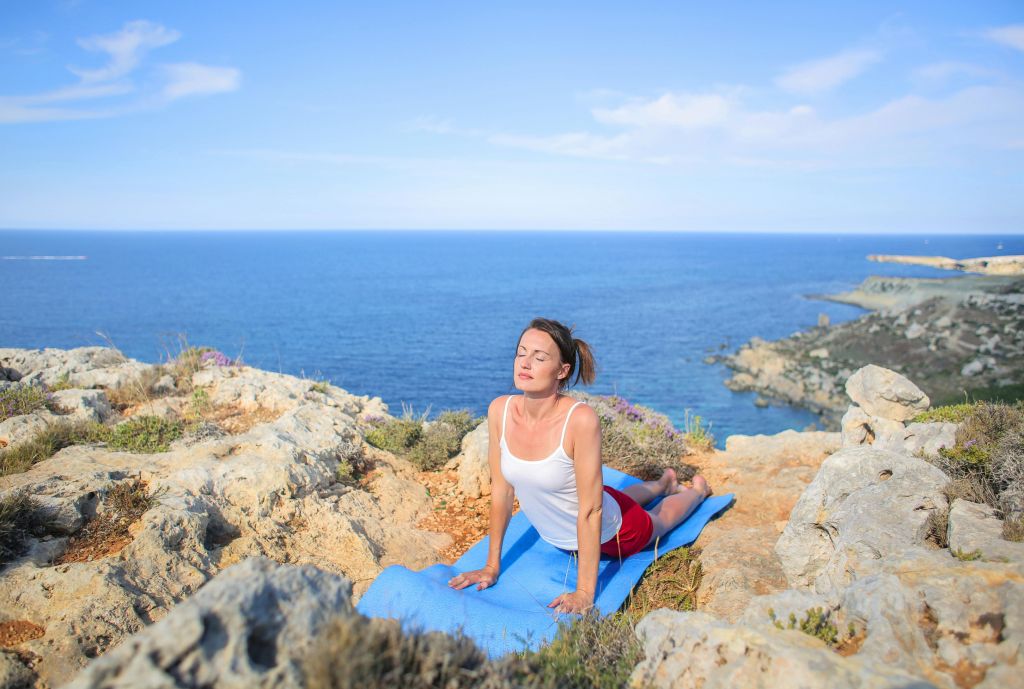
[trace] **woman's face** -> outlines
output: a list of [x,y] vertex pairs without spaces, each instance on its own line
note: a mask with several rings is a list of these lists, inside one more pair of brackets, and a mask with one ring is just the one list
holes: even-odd
[[537,329],[528,329],[521,337],[514,363],[514,385],[525,392],[546,392],[558,388],[559,380],[567,376],[570,367],[569,363],[562,363],[557,345],[548,333]]

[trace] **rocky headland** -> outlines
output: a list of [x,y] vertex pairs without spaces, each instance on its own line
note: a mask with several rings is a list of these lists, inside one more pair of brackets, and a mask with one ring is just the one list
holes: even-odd
[[[556,674],[575,662],[539,669],[534,660],[490,664],[469,644],[437,635],[406,643],[395,627],[361,618],[351,607],[381,568],[396,562],[415,568],[456,558],[477,536],[487,508],[486,423],[465,434],[453,459],[429,471],[368,441],[389,411],[379,399],[352,395],[336,386],[241,366],[214,354],[171,369],[131,360],[108,348],[0,350],[0,393],[45,384],[52,392],[44,406],[0,419],[0,502],[28,495],[34,502],[21,547],[0,550],[0,687],[120,687],[565,686]],[[737,503],[706,527],[697,544],[702,575],[692,605],[647,611],[630,634],[639,650],[622,683],[638,687],[836,686],[865,687],[1013,687],[1024,642],[1024,544],[1005,536],[1024,495],[1024,418],[1007,416],[999,427],[1000,489],[986,502],[951,489],[951,447],[980,463],[975,446],[992,444],[965,420],[914,421],[932,403],[920,388],[894,371],[870,366],[855,370],[843,384],[846,411],[841,431],[729,437],[724,451],[678,445],[677,466],[704,473],[718,493],[735,492]],[[15,466],[11,453],[60,423],[94,424],[91,432],[29,466]],[[643,410],[616,398],[610,405],[666,442],[678,440]],[[153,418],[182,425],[148,445],[123,449],[128,429],[166,432]],[[582,656],[607,654],[599,639],[588,641]],[[626,442],[616,428],[605,435]]]
[[773,342],[754,337],[732,354],[706,357],[706,363],[723,363],[734,372],[725,384],[732,390],[758,392],[756,403],[763,406],[773,401],[805,407],[819,414],[826,429],[837,429],[848,402],[842,388],[847,378],[862,366],[873,363],[897,371],[915,381],[936,403],[947,403],[967,396],[1024,398],[1021,382],[1024,378],[1024,278],[985,275],[937,279],[882,277],[869,277],[854,291],[835,295],[807,295],[862,307],[871,311],[849,322],[832,325],[823,317],[818,326]]
[[921,265],[941,269],[993,275],[1024,275],[1024,255],[1013,255],[956,259],[940,256],[877,255],[873,254],[868,256],[868,260],[913,265]]

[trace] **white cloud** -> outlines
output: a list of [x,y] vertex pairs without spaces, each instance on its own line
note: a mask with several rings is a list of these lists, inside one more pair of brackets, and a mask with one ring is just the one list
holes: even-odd
[[993,41],[1019,50],[1024,51],[1024,24],[1017,24],[991,29],[986,33],[986,37]]
[[[116,33],[79,38],[78,43],[83,49],[107,54],[109,58],[105,66],[95,69],[67,68],[79,78],[77,83],[39,93],[19,96],[0,96],[0,124],[108,118],[163,106],[172,101],[191,95],[207,95],[238,90],[242,74],[237,68],[211,66],[192,62],[158,65],[153,68],[163,79],[142,79],[147,88],[137,90],[130,76],[141,67],[145,55],[150,51],[177,41],[181,35],[178,31],[142,19],[127,23]],[[67,107],[49,107],[56,103],[64,103]],[[102,100],[128,96],[112,102]],[[102,101],[98,107],[93,101]]]
[[830,90],[857,76],[870,66],[881,60],[881,53],[873,50],[853,50],[843,52],[833,56],[800,64],[791,68],[776,79],[776,84],[784,90],[795,93],[811,94]]
[[144,20],[130,21],[118,32],[112,34],[82,38],[77,41],[80,46],[87,50],[108,53],[110,60],[106,66],[98,69],[91,70],[69,67],[70,71],[78,76],[86,83],[112,80],[128,74],[137,67],[141,59],[149,50],[167,45],[180,39],[181,33]]
[[925,65],[914,70],[914,76],[928,81],[941,82],[956,76],[983,77],[991,75],[993,71],[974,64],[952,61],[945,61]]
[[615,108],[596,108],[591,112],[598,123],[641,126],[663,126],[689,128],[707,127],[723,124],[730,114],[731,104],[729,99],[719,94],[675,94],[667,93],[655,100],[634,102]]
[[222,93],[233,91],[239,88],[241,76],[240,70],[230,67],[217,67],[195,63],[164,64],[161,69],[168,80],[162,91],[162,96],[168,100],[172,100],[183,97],[193,95]]

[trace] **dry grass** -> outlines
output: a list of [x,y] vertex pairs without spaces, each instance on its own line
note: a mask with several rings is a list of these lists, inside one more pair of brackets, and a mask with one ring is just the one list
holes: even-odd
[[437,632],[408,634],[402,631],[396,620],[370,619],[357,615],[337,620],[318,640],[303,660],[302,665],[308,689],[423,689],[431,688],[460,689],[466,688],[500,689],[541,685],[529,675],[530,666],[520,659],[512,658],[494,663],[467,637],[449,635]]
[[703,572],[699,557],[699,548],[683,547],[671,551],[658,558],[645,572],[628,599],[624,610],[633,620],[637,621],[652,610],[663,608],[684,611],[696,610],[697,604],[696,596],[702,580]]
[[32,536],[42,535],[47,526],[46,520],[41,513],[37,503],[26,491],[14,491],[0,498],[0,566],[23,554],[27,540]]
[[118,553],[132,540],[128,529],[153,505],[154,497],[147,494],[147,485],[141,478],[115,485],[104,499],[105,510],[87,523],[80,532],[70,539],[67,550],[55,560],[55,564],[91,561]]
[[76,422],[60,420],[52,423],[30,440],[15,444],[0,451],[0,476],[25,472],[35,464],[49,458],[62,449],[73,445],[103,441],[106,430],[101,424],[85,421]]

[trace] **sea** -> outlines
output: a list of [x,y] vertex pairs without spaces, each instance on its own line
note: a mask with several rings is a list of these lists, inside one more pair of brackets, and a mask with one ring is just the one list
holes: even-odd
[[667,415],[680,428],[696,415],[722,448],[727,435],[801,430],[818,421],[813,413],[787,405],[754,406],[755,394],[730,392],[722,383],[731,374],[724,365],[703,363],[707,355],[731,352],[754,336],[772,340],[815,325],[823,313],[835,324],[859,317],[864,310],[812,297],[852,289],[869,275],[954,277],[958,274],[922,267],[869,262],[867,254],[906,254],[966,257],[1024,253],[1024,235],[934,235],[480,231],[112,231],[0,230],[0,347],[38,348],[113,345],[129,357],[152,363],[168,361],[187,346],[210,346],[251,366],[331,383],[357,395],[380,396],[395,416],[406,412],[431,418],[446,409],[467,409],[481,416],[494,396],[513,392],[512,363],[520,332],[537,315],[562,321],[594,348],[597,380],[579,391],[618,395]]

